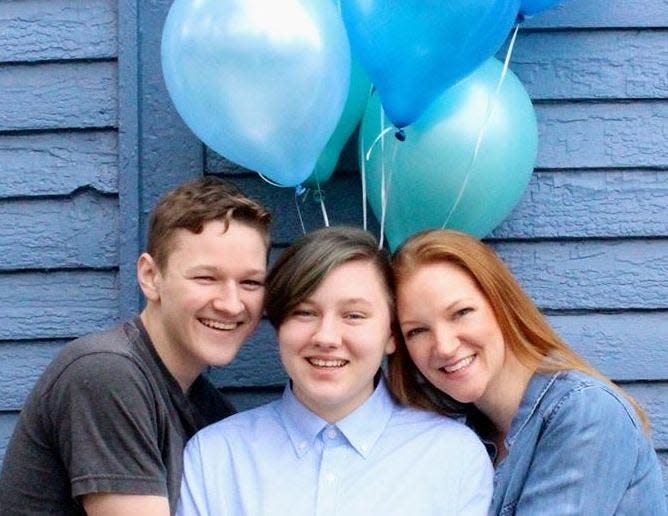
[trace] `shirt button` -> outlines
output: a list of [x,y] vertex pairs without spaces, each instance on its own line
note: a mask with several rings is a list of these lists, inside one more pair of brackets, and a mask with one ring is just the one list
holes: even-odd
[[327,430],[326,434],[329,439],[333,439],[337,437],[337,431],[333,428],[331,428]]
[[300,442],[298,445],[298,449],[301,451],[305,450],[307,446],[305,442]]

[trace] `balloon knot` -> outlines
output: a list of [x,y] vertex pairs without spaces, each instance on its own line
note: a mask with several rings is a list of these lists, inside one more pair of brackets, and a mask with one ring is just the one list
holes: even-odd
[[303,184],[302,184],[295,186],[295,192],[296,196],[300,196],[304,194],[306,191],[306,189]]
[[404,131],[403,129],[399,129],[395,134],[396,139],[402,142],[406,140],[406,136]]
[[520,12],[517,17],[516,22],[516,23],[521,25],[522,24],[525,22],[527,17],[526,16],[524,13]]

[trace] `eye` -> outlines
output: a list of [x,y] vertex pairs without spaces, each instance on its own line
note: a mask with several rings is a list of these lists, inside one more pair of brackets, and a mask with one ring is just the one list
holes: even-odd
[[206,284],[211,283],[216,281],[216,278],[210,275],[198,275],[193,278],[193,280],[199,283]]
[[316,316],[315,310],[307,308],[302,307],[298,307],[293,309],[289,316],[293,317],[303,319],[311,318]]
[[264,281],[255,279],[248,279],[242,281],[241,284],[246,290],[258,290],[264,288]]
[[362,320],[367,318],[367,314],[362,312],[354,311],[352,312],[347,312],[343,315],[344,319],[353,320]]
[[426,327],[416,327],[404,332],[404,338],[407,340],[417,337],[422,334],[428,331]]
[[473,312],[475,310],[471,307],[465,307],[460,309],[455,312],[453,318],[458,319],[463,317],[469,313]]

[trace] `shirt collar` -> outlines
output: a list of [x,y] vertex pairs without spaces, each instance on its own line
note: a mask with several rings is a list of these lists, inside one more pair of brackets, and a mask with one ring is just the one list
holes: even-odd
[[[396,404],[389,392],[382,376],[373,393],[362,405],[332,426],[336,426],[356,451],[362,456],[366,458],[381,435],[390,419]],[[288,384],[285,389],[281,400],[277,407],[282,421],[291,441],[296,455],[301,458],[313,447],[318,436],[330,424],[315,414],[297,400]]]
[[506,438],[506,443],[508,447],[512,446],[514,441],[536,411],[546,393],[552,385],[561,372],[557,372],[549,374],[534,373],[529,382],[521,401],[520,405],[513,418],[509,432]]

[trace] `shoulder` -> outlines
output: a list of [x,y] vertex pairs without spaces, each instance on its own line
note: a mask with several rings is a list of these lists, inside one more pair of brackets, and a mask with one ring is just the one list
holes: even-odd
[[612,386],[599,379],[578,371],[566,371],[557,374],[552,384],[547,391],[538,409],[548,425],[565,419],[570,421],[574,424],[589,425],[598,423],[607,427],[614,423],[618,425],[640,429],[641,425],[633,409],[621,393]]
[[277,400],[261,406],[234,414],[222,420],[208,426],[197,432],[188,446],[210,447],[212,448],[221,446],[225,443],[232,443],[238,441],[248,441],[265,438],[276,428],[280,426],[280,421],[276,410]]
[[456,452],[466,454],[473,452],[487,455],[485,448],[477,434],[462,422],[450,417],[419,409],[398,405],[392,417],[391,425],[407,435],[433,441],[438,448],[442,448],[449,453]]

